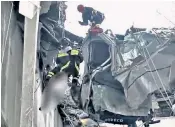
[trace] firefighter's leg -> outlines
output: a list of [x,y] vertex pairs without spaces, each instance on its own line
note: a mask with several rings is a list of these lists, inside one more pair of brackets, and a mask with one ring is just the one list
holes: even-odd
[[104,18],[104,15],[98,15],[94,17],[94,21],[96,25],[96,27],[100,27],[98,26],[103,22]]
[[92,28],[93,29],[99,27],[101,25],[97,22],[99,21],[94,20],[92,23],[91,29]]
[[79,75],[79,70],[78,70],[75,68],[74,67],[73,77],[78,77]]
[[77,85],[78,78],[79,72],[79,67],[75,62],[75,67],[74,65],[72,74],[74,78],[73,79],[72,83]]
[[78,77],[79,73],[79,69],[80,71],[79,67],[80,65],[75,62],[75,69],[74,67],[75,72],[73,73],[75,73],[75,77]]
[[71,74],[70,75],[70,71],[69,66],[66,67],[61,69],[60,72],[66,72],[68,75],[69,78]]

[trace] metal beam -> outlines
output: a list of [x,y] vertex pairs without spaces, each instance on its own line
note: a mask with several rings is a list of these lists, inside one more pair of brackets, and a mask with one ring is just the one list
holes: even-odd
[[[23,71],[22,84],[22,88],[21,107],[21,112],[20,123],[20,127],[33,127],[33,117],[34,99],[34,93],[35,77],[36,59],[37,40],[38,29],[39,19],[39,9],[37,9],[37,11],[32,19],[25,17],[24,36],[24,42],[23,61]],[[30,11],[29,9],[28,11]]]

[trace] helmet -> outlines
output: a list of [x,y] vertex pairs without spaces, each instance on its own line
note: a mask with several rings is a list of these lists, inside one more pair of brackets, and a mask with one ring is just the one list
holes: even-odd
[[78,4],[77,9],[79,12],[83,12],[84,10],[84,6],[83,5],[79,5]]
[[68,45],[65,49],[65,52],[67,52],[73,49],[69,46]]

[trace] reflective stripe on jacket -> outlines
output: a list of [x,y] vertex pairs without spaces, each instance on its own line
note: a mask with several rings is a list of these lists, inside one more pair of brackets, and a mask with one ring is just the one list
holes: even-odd
[[70,61],[68,61],[63,67],[62,65],[60,72],[64,70],[65,68],[69,67]]
[[56,60],[56,63],[61,65],[62,66],[66,64],[67,64],[68,61],[70,61],[69,56],[69,54],[67,53],[58,53]]
[[71,50],[71,55],[77,55],[78,56],[79,55],[79,51],[77,50],[73,50],[75,49]]
[[60,57],[68,56],[70,54],[66,53],[58,53],[57,57],[61,58]]

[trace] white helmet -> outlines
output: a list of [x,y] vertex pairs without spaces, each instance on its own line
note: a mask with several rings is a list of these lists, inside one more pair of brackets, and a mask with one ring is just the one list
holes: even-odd
[[65,52],[67,52],[73,49],[69,46],[68,45],[65,49]]

